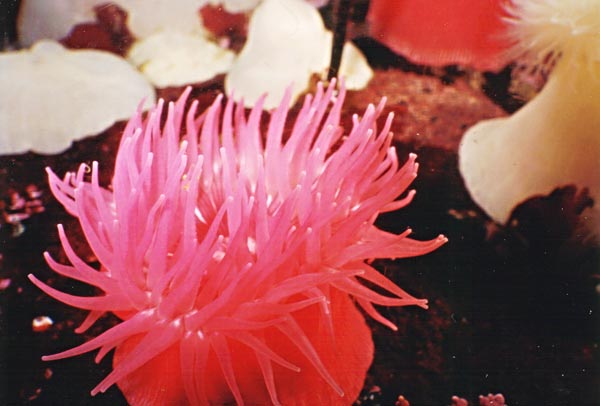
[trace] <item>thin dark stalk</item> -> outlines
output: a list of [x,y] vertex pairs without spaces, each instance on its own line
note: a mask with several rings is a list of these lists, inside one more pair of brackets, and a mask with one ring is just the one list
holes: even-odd
[[20,0],[0,0],[0,50],[10,49],[15,45],[17,38],[16,26],[17,14],[20,2]]
[[342,53],[346,37],[347,24],[352,4],[352,0],[334,0],[333,11],[333,22],[334,26],[333,31],[333,43],[331,53],[331,60],[328,73],[328,79],[330,80],[335,77],[337,77],[341,61]]

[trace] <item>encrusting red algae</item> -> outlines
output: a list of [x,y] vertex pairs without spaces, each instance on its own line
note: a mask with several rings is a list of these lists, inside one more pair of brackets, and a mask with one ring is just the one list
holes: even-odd
[[[332,84],[326,89],[319,85],[316,94],[307,96],[287,140],[282,139],[290,100],[290,91],[271,115],[266,135],[260,135],[261,101],[246,115],[243,104],[218,97],[207,111],[198,117],[196,100],[186,112],[184,106],[191,89],[187,89],[176,103],[169,103],[166,121],[161,130],[162,99],[144,121],[140,110],[127,124],[118,152],[111,190],[99,186],[99,164],[81,165],[77,173],[68,173],[62,180],[48,169],[51,190],[69,213],[78,217],[87,240],[101,264],[100,270],[92,268],[75,254],[61,225],[57,229],[70,265],[59,264],[46,253],[47,262],[56,273],[93,285],[105,293],[95,297],[79,297],[60,292],[30,275],[31,282],[56,299],[91,312],[76,332],[83,332],[108,311],[118,316],[122,322],[80,346],[42,359],[58,360],[98,349],[97,361],[114,349],[113,371],[92,391],[93,396],[116,383],[133,406],[163,404],[194,405],[219,404],[349,404],[357,397],[373,355],[372,336],[356,304],[376,320],[395,330],[395,325],[378,313],[373,305],[427,307],[427,300],[414,298],[367,264],[369,259],[410,257],[428,253],[447,241],[443,236],[425,242],[409,239],[410,229],[397,236],[374,226],[378,214],[402,208],[411,202],[414,190],[398,200],[416,176],[418,166],[413,155],[401,166],[391,142],[391,113],[379,131],[376,122],[383,111],[385,100],[353,118],[352,130],[346,134],[339,124],[345,90]],[[388,295],[379,294],[361,283],[362,279],[383,289]]]

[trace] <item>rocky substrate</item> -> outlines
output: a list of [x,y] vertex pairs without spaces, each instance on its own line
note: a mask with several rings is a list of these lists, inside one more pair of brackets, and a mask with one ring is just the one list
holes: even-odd
[[[600,249],[582,243],[574,231],[579,211],[591,202],[574,186],[565,185],[550,196],[533,199],[515,211],[509,226],[501,227],[495,224],[471,201],[458,173],[456,151],[464,130],[481,119],[505,115],[505,111],[471,84],[466,75],[454,72],[439,74],[395,66],[387,70],[379,70],[367,90],[349,93],[343,116],[346,124],[353,113],[360,113],[368,102],[377,102],[384,94],[388,99],[387,111],[395,112],[395,143],[401,160],[410,152],[418,153],[421,171],[413,186],[418,192],[409,208],[379,217],[379,227],[399,233],[410,225],[417,239],[430,239],[443,232],[450,242],[429,256],[393,261],[380,259],[374,264],[391,279],[416,296],[429,298],[430,309],[408,308],[383,309],[383,313],[400,327],[396,333],[370,320],[376,347],[375,358],[357,405],[393,405],[401,394],[414,406],[445,406],[454,394],[476,403],[477,395],[502,392],[510,406],[563,405],[591,406],[600,403],[599,298]],[[41,254],[47,250],[59,261],[63,260],[55,227],[56,223],[64,224],[79,252],[92,264],[97,260],[77,235],[79,226],[52,197],[47,186],[44,168],[49,165],[57,174],[76,169],[80,162],[100,161],[103,185],[109,184],[123,122],[102,134],[76,143],[66,152],[56,156],[25,155],[0,157],[0,192],[5,212],[24,213],[19,226],[3,218],[0,239],[0,405],[127,405],[116,387],[92,399],[88,393],[110,370],[110,357],[95,366],[92,354],[55,362],[41,362],[40,356],[71,347],[99,334],[117,321],[109,316],[81,336],[72,331],[86,315],[48,297],[26,280],[29,273],[61,290],[77,294],[93,294],[89,288],[57,276],[46,265]],[[193,97],[199,97],[205,107],[222,88],[222,78],[194,87]],[[508,106],[502,75],[485,79],[486,87],[496,102]],[[163,89],[160,94],[168,100],[177,97],[181,89]],[[37,199],[37,213],[24,207]],[[41,193],[30,197],[31,185]]]

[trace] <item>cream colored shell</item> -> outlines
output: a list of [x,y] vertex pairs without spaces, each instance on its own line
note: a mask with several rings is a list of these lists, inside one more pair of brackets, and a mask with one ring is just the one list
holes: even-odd
[[[264,108],[269,109],[278,105],[286,89],[293,85],[293,100],[307,89],[312,74],[324,74],[329,65],[332,42],[332,34],[325,28],[319,12],[304,0],[264,0],[254,11],[250,20],[248,36],[245,46],[226,77],[225,86],[228,93],[232,92],[238,97],[243,97],[246,105],[251,106],[264,94],[268,93]],[[364,87],[372,77],[373,73],[366,60],[357,48],[348,43],[344,48],[340,70],[340,76],[345,76],[347,88],[356,89]]]
[[31,151],[47,154],[59,153],[68,148],[74,140],[100,133],[117,121],[129,118],[135,111],[141,100],[145,98],[147,107],[155,103],[154,89],[141,74],[123,59],[107,52],[88,50],[69,51],[54,41],[41,41],[28,50],[0,53],[0,140],[0,154],[13,154]]

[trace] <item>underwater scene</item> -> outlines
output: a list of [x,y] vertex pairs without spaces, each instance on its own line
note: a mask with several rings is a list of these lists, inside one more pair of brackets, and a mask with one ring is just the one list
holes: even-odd
[[600,0],[0,0],[0,405],[194,406],[199,405],[493,406],[600,406]]

